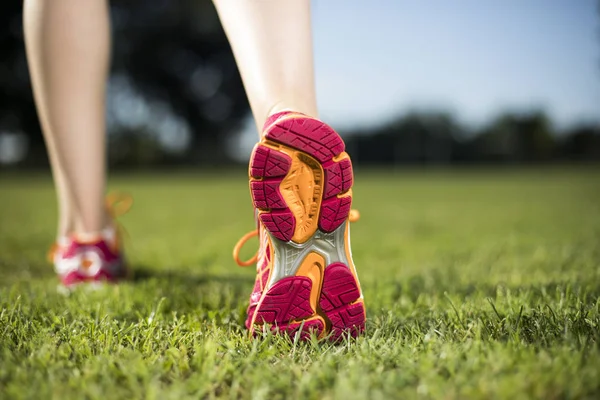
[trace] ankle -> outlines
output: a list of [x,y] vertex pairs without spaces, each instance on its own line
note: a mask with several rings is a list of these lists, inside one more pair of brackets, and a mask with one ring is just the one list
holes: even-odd
[[82,243],[88,243],[95,242],[102,238],[103,236],[103,231],[87,231],[83,232],[81,231],[77,231],[72,233],[71,237],[75,239],[77,242]]
[[261,113],[261,118],[257,118],[256,121],[257,125],[262,129],[268,124],[270,120],[274,120],[273,117],[279,114],[286,113],[298,113],[306,115],[312,117],[317,118],[316,106],[312,106],[305,104],[301,102],[286,102],[280,101],[273,103],[270,107],[266,107],[266,113]]
[[95,242],[99,240],[107,240],[112,241],[116,236],[116,227],[111,223],[106,225],[103,229],[99,230],[72,230],[62,235],[57,235],[57,242],[65,241],[70,239],[80,243],[90,243]]

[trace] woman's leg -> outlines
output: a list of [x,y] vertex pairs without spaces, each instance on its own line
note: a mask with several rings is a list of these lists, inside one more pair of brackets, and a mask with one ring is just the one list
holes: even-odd
[[233,50],[257,125],[260,133],[268,116],[283,110],[291,110],[317,117],[317,110],[315,88],[309,0],[213,0]]
[[[249,167],[251,194],[259,227],[258,232],[260,247],[256,257],[246,262],[239,261],[239,250],[244,241],[253,234],[245,236],[234,249],[234,256],[241,266],[257,262],[257,277],[248,308],[246,326],[255,334],[261,332],[266,324],[292,336],[301,331],[300,338],[307,338],[311,332],[322,338],[328,335],[334,340],[350,335],[355,336],[364,331],[365,319],[364,304],[355,268],[351,257],[349,228],[353,178],[351,162],[341,138],[331,127],[316,119],[317,110],[315,94],[309,0],[214,0],[234,52],[261,137],[252,154]],[[276,113],[266,125],[263,129],[264,120]],[[278,113],[285,110],[293,111],[289,113]]]
[[105,148],[105,86],[108,69],[110,42],[108,3],[104,0],[24,0],[24,26],[28,60],[37,108],[48,150],[54,178],[56,183],[60,214],[58,236],[74,233],[82,236],[95,235],[107,225],[107,219],[104,201],[106,173]]

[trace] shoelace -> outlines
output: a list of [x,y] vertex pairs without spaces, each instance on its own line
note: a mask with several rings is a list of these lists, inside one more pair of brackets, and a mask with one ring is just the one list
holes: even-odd
[[128,212],[133,205],[133,198],[130,194],[121,192],[110,192],[105,198],[105,206],[114,223],[117,232],[117,245],[119,237],[126,238],[128,242],[130,239],[130,235],[123,225],[119,223],[117,219]]
[[[246,267],[255,264],[258,260],[259,249],[250,259],[245,261],[241,260],[239,256],[242,248],[248,240],[258,235],[259,233],[258,228],[247,233],[240,238],[236,244],[233,249],[233,257],[235,262],[241,267]],[[359,220],[360,214],[357,209],[352,209],[349,214],[349,221],[353,223]]]
[[108,212],[111,217],[115,219],[124,214],[128,212],[131,208],[133,204],[133,198],[130,194],[126,193],[118,192],[110,192],[105,198],[105,205]]
[[[133,204],[133,198],[130,194],[118,192],[111,192],[105,198],[105,206],[108,213],[115,225],[118,236],[122,236],[129,237],[128,233],[122,225],[117,222],[117,218],[128,212],[131,208]],[[47,254],[48,261],[52,263],[55,255],[59,248],[58,242],[54,242],[51,246]]]

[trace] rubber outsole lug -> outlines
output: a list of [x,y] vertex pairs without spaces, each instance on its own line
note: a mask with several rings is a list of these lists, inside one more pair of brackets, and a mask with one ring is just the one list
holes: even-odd
[[[261,302],[249,312],[255,313],[253,332],[256,335],[262,332],[262,327],[266,324],[273,333],[282,333],[293,336],[300,331],[300,339],[306,339],[313,333],[319,336],[330,335],[330,339],[336,341],[349,335],[355,338],[364,331],[365,323],[365,311],[357,281],[347,266],[341,263],[334,263],[325,269],[319,303],[319,310],[313,310],[310,304],[310,295],[313,283],[308,277],[297,276],[284,278],[276,283],[265,295]],[[320,320],[327,321],[325,326]]]
[[266,138],[304,152],[317,160],[321,163],[328,161],[340,154],[346,149],[343,141],[339,135],[328,125],[315,119],[307,117],[299,117],[297,118],[289,118],[277,123],[269,129],[265,136]]

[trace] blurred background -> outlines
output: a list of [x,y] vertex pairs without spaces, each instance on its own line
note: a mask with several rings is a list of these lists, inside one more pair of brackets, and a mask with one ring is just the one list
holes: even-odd
[[[432,0],[425,2],[382,0],[374,2],[339,0],[314,0],[313,18],[318,100],[322,118],[341,132],[356,165],[466,165],[600,161],[600,8],[596,0],[460,1]],[[113,45],[112,67],[108,87],[109,162],[112,168],[142,168],[176,166],[220,166],[245,163],[257,136],[233,56],[211,2],[206,0],[120,0],[111,2]],[[0,169],[44,169],[48,163],[32,97],[23,42],[22,1],[0,2]]]

